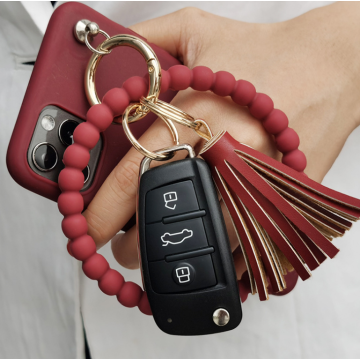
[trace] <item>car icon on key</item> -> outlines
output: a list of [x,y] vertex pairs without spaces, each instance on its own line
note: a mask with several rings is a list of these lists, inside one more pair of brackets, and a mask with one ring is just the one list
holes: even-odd
[[161,239],[164,244],[163,245],[163,246],[167,246],[169,244],[176,245],[182,243],[184,240],[193,236],[193,232],[192,230],[184,229],[180,232],[171,234],[167,232],[161,236]]

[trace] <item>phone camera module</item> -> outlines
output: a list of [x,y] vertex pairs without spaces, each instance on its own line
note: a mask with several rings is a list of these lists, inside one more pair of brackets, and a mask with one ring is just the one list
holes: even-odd
[[34,148],[32,156],[33,162],[37,169],[44,172],[52,170],[56,165],[58,161],[58,155],[56,150],[53,146],[48,143],[40,143]]
[[73,141],[73,134],[75,129],[79,124],[79,123],[73,120],[66,120],[61,123],[61,124],[59,128],[59,137],[61,141],[65,146],[69,146],[72,145]]

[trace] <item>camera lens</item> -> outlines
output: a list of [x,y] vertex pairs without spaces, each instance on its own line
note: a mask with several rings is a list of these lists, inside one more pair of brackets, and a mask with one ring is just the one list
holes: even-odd
[[64,120],[66,121],[62,122],[59,128],[59,137],[63,144],[67,146],[70,146],[73,142],[73,134],[75,129],[79,124],[79,123],[73,120]]
[[89,180],[90,174],[90,170],[89,166],[85,166],[87,167],[82,171],[84,176],[84,184]]
[[40,143],[34,148],[33,153],[33,157],[32,155],[34,165],[41,171],[48,171],[54,168],[56,165],[58,161],[58,156],[55,148],[51,145],[47,143]]

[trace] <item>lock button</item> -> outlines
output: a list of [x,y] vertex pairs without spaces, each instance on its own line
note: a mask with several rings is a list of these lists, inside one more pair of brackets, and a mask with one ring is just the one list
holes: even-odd
[[191,180],[176,183],[149,191],[146,196],[146,208],[145,213],[146,223],[160,222],[165,217],[191,212],[199,209],[198,203],[193,184]]
[[173,262],[159,261],[148,263],[152,287],[155,292],[160,293],[178,293],[185,292],[207,288],[216,285],[217,282],[211,257],[210,254]]

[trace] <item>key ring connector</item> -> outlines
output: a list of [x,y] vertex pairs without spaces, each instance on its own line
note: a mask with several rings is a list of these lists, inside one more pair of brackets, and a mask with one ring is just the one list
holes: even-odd
[[[158,99],[153,99],[150,97],[144,98],[143,96],[140,100],[141,104],[160,117],[168,118],[167,119],[178,123],[194,130],[199,136],[208,141],[213,135],[211,130],[208,124],[204,120],[198,119],[195,120],[195,118],[189,114],[174,106]],[[204,127],[205,131],[201,130]]]
[[[174,157],[175,152],[183,150],[186,150],[188,153],[190,158],[195,158],[196,156],[195,152],[191,145],[187,144],[179,144],[177,145],[157,150],[154,154],[163,154],[172,153]],[[140,176],[144,174],[150,168],[150,164],[152,160],[151,158],[145,157],[142,161],[140,165]]]
[[[106,55],[111,53],[111,50],[105,50],[107,51],[101,50],[100,51],[101,45],[101,44],[99,45],[97,49],[96,49],[90,44],[88,39],[90,35],[90,31],[86,31],[85,39],[85,43],[90,50],[94,53],[98,54],[99,55]],[[109,40],[110,37],[107,33],[100,29],[97,31]]]
[[147,98],[141,97],[139,102],[154,113],[159,116],[163,116],[182,125],[186,126],[195,130],[200,126],[195,122],[195,118],[178,108],[161,100],[148,97]]
[[[123,115],[122,120],[122,125],[125,133],[134,148],[144,155],[144,156],[153,160],[162,161],[169,160],[174,156],[174,152],[169,151],[169,152],[160,153],[156,153],[148,150],[139,143],[130,130],[129,125],[129,121],[130,113],[135,110],[135,111],[141,107],[141,104],[134,104],[127,107]],[[179,145],[179,138],[177,130],[174,124],[169,120],[163,116],[159,116],[167,125],[173,138],[175,145]]]

